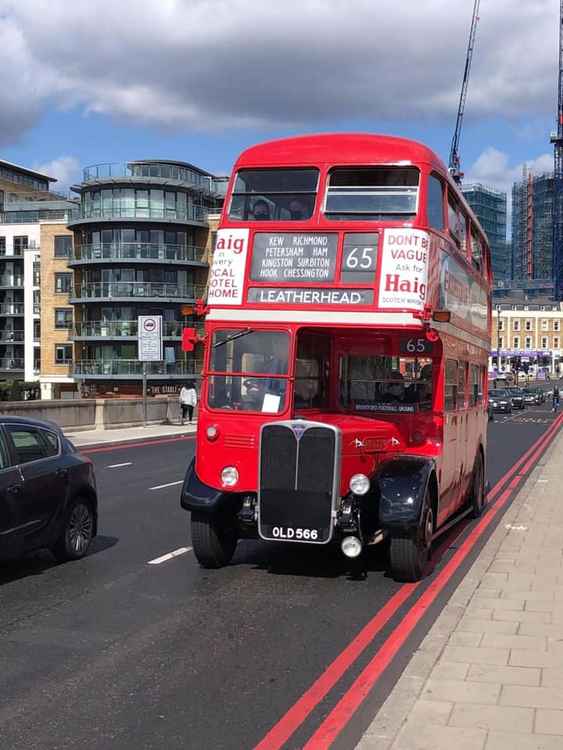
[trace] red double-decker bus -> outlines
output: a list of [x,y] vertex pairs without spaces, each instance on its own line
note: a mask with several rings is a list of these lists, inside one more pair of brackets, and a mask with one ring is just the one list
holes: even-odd
[[480,514],[483,510],[487,419],[487,361],[490,349],[491,312],[490,305],[491,269],[488,242],[477,220],[441,160],[425,145],[399,138],[359,134],[300,136],[258,145],[244,152],[235,165],[218,231],[208,288],[204,365],[195,458],[186,475],[180,502],[191,514],[192,545],[203,567],[220,567],[230,561],[239,538],[258,538],[273,542],[324,544],[338,542],[347,557],[359,557],[368,546],[387,538],[391,573],[400,580],[419,580],[430,553],[432,540],[462,513]]

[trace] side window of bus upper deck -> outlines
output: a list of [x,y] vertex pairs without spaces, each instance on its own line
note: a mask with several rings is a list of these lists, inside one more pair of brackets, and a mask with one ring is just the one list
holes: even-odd
[[476,269],[481,270],[483,266],[483,248],[481,240],[476,230],[472,227],[471,237],[472,259],[473,264]]
[[442,231],[445,227],[444,218],[444,187],[442,182],[436,175],[430,175],[428,179],[427,192],[427,217],[429,226]]
[[448,222],[450,233],[461,252],[465,255],[467,248],[467,243],[466,239],[467,231],[467,220],[465,214],[459,204],[452,195],[448,194]]

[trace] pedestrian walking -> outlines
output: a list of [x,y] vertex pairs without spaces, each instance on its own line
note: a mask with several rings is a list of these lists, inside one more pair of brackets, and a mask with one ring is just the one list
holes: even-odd
[[179,400],[182,414],[181,423],[183,425],[187,416],[189,424],[192,424],[194,408],[197,403],[197,392],[194,383],[192,382],[182,386],[179,396]]
[[555,385],[553,389],[552,398],[552,409],[554,413],[558,412],[560,403],[560,396],[559,389],[557,385]]

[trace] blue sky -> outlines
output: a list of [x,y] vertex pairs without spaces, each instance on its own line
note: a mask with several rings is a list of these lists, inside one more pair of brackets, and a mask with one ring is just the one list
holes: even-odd
[[[53,0],[38,14],[39,0],[0,0],[0,68],[6,79],[0,82],[0,158],[52,172],[64,186],[78,180],[82,165],[139,158],[167,158],[190,161],[215,173],[227,173],[240,150],[254,142],[297,133],[347,130],[392,133],[422,140],[447,159],[454,125],[473,1],[413,0],[285,0],[283,4],[258,5],[247,0],[123,0],[119,3]],[[555,123],[559,2],[555,0],[494,0],[483,0],[461,148],[462,164],[469,182],[476,180],[506,190],[527,161],[537,172],[553,168],[549,134]]]

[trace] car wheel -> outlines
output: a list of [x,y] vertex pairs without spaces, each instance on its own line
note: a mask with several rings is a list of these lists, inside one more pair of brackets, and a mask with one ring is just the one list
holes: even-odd
[[216,569],[227,565],[232,559],[237,543],[237,532],[233,521],[233,525],[229,524],[228,519],[210,514],[204,514],[193,511],[191,517],[191,534],[194,553],[199,563],[203,568]]
[[481,453],[479,453],[476,459],[473,472],[471,492],[471,514],[474,519],[480,517],[484,509],[486,503],[484,473],[484,468]]
[[405,582],[415,582],[421,579],[430,556],[432,539],[434,531],[434,516],[430,501],[428,492],[425,499],[425,505],[422,517],[422,521],[414,537],[404,538],[391,538],[389,552],[391,574],[395,580]]
[[58,561],[78,560],[85,556],[92,540],[94,531],[94,514],[90,503],[81,497],[72,501],[67,509],[62,529],[60,534],[52,549],[54,555]]

